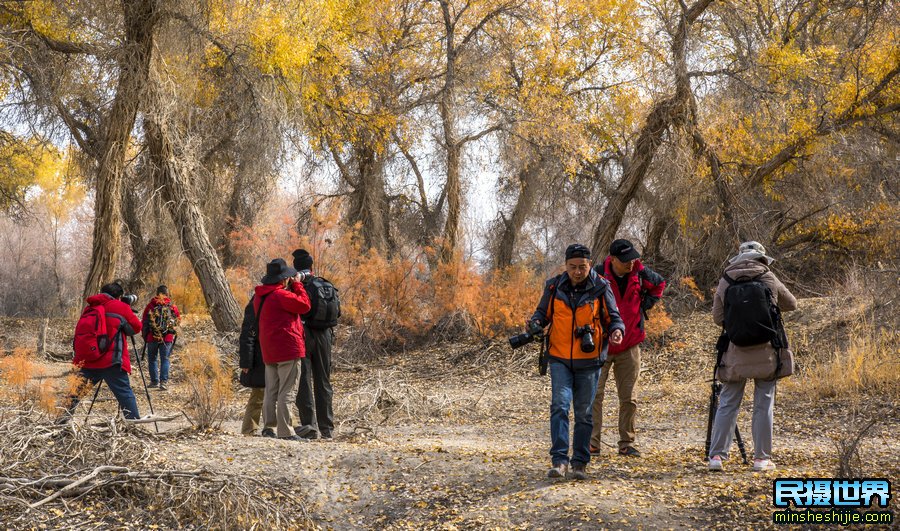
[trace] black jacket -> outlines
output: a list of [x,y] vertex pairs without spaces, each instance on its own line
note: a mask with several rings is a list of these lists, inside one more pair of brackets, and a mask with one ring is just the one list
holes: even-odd
[[253,388],[265,388],[265,367],[258,338],[256,317],[253,307],[252,297],[245,308],[239,341],[239,368],[244,369],[250,369],[248,373],[240,373],[240,382],[243,386]]

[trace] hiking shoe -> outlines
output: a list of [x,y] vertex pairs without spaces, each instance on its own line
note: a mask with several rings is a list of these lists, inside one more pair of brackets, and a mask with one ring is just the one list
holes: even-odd
[[159,389],[160,391],[164,391],[168,390],[167,385],[166,387],[166,382],[160,382],[159,387]]
[[282,437],[278,437],[279,440],[294,441],[300,441],[304,440],[304,439],[295,435],[289,435],[291,436]]
[[721,456],[713,456],[709,458],[708,465],[708,469],[711,471],[723,471],[723,461]]
[[549,470],[547,474],[547,478],[564,478],[568,471],[568,463],[560,463],[552,466]]
[[309,425],[301,425],[294,427],[294,431],[297,436],[301,437],[305,437],[316,430]]
[[154,389],[158,388],[159,387],[159,383],[157,382],[152,382],[149,384],[149,388]]
[[601,451],[601,449],[592,445],[589,446],[589,451],[590,455],[595,456],[600,455]]
[[332,440],[333,436],[332,432],[329,432],[323,431],[319,434],[319,438],[325,440]]
[[619,449],[618,453],[620,456],[631,457],[642,457],[639,451],[633,447],[628,446]]
[[277,436],[276,435],[275,431],[271,428],[264,428],[261,433],[262,438],[263,437],[270,438],[274,438]]
[[587,480],[588,478],[586,471],[586,465],[582,464],[573,464],[571,471],[571,478],[575,480]]
[[756,472],[771,471],[776,469],[775,463],[770,460],[766,459],[754,459],[753,466],[753,471]]

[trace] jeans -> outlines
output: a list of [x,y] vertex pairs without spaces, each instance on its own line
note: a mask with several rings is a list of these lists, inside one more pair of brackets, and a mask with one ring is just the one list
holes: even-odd
[[[161,381],[165,383],[169,380],[169,370],[170,364],[169,359],[173,344],[170,342],[148,342],[147,347],[149,374],[151,385],[154,385]],[[157,356],[160,360],[159,367],[159,373],[157,376]]]
[[[140,418],[135,396],[131,388],[128,374],[120,366],[116,365],[105,369],[90,369],[84,368],[80,370],[80,375],[96,386],[101,381],[105,382],[114,395],[125,418],[130,419],[136,419]],[[70,417],[80,400],[79,396],[71,396],[69,405],[67,409]]]
[[597,387],[600,368],[573,370],[563,363],[551,358],[549,365],[551,377],[552,395],[550,417],[551,445],[550,455],[554,466],[569,462],[569,405],[573,405],[575,422],[571,463],[585,465],[590,462],[589,447],[592,429],[592,407]]

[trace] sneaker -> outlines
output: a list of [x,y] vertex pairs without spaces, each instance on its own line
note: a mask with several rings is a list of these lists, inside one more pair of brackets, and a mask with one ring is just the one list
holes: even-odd
[[326,432],[324,431],[319,434],[319,438],[323,440],[332,440],[333,436],[332,432]]
[[149,388],[154,389],[158,388],[159,387],[159,383],[157,382],[152,382],[149,384]]
[[276,435],[275,431],[271,428],[264,428],[261,433],[262,438],[263,437],[270,438],[274,438],[277,436]]
[[771,471],[776,469],[776,465],[771,460],[765,459],[754,459],[753,467],[753,471],[756,472]]
[[625,446],[627,447],[620,448],[618,452],[619,456],[632,457],[641,457],[640,452],[636,449],[630,446]]
[[166,384],[166,382],[160,382],[159,386],[159,390],[161,391],[165,391],[168,390]]
[[304,440],[304,439],[295,435],[289,435],[291,436],[282,437],[278,437],[279,440],[294,441],[300,441]]
[[709,458],[708,467],[710,471],[723,471],[723,461],[721,456],[713,456]]
[[547,478],[564,478],[568,471],[568,463],[560,463],[552,466],[549,470],[547,474]]
[[601,451],[601,449],[592,445],[589,446],[589,451],[590,455],[595,456],[600,455]]
[[587,480],[588,476],[586,472],[586,465],[582,464],[574,464],[572,467],[571,478],[575,480]]

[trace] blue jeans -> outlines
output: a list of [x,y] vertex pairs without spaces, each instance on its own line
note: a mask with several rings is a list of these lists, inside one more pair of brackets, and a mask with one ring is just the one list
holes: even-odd
[[[86,379],[95,385],[102,381],[106,383],[116,398],[125,418],[130,419],[139,419],[139,414],[136,399],[131,387],[128,374],[117,365],[104,369],[81,369],[80,374]],[[74,411],[79,401],[78,397],[73,397],[70,406],[70,411]]]
[[[170,365],[169,358],[173,344],[170,342],[147,342],[147,349],[150,383],[154,385],[161,381],[165,383],[169,380],[169,369]],[[157,375],[157,356],[160,360],[159,367],[159,372]]]
[[597,387],[600,368],[573,370],[563,363],[551,358],[549,365],[551,377],[552,397],[550,415],[551,447],[550,453],[553,466],[569,462],[569,405],[573,405],[575,422],[571,463],[585,465],[591,461],[589,448],[592,429],[592,407]]

